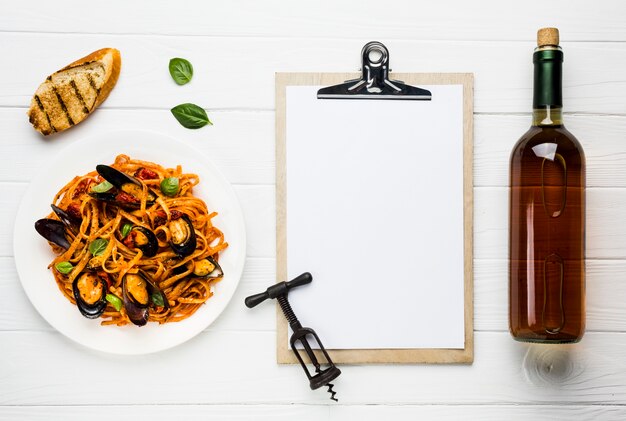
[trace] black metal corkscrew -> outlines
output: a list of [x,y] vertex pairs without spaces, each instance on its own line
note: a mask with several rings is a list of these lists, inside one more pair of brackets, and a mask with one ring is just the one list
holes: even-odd
[[[272,299],[276,298],[284,314],[288,321],[293,333],[290,339],[290,345],[309,380],[311,389],[314,390],[324,386],[328,386],[328,391],[331,395],[330,399],[337,401],[336,394],[333,390],[334,385],[330,383],[342,373],[333,363],[315,331],[312,329],[301,325],[289,303],[287,296],[290,289],[312,282],[312,275],[307,272],[287,282],[281,282],[271,286],[264,292],[250,296],[245,299],[245,303],[248,308],[252,308],[269,298]],[[302,345],[306,354],[315,368],[315,374],[310,373],[297,346],[298,342]],[[326,361],[319,362],[309,342],[309,338],[314,339],[319,347]]]

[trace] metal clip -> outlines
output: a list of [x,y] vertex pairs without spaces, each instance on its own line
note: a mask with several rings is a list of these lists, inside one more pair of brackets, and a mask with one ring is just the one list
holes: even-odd
[[403,82],[389,79],[389,50],[381,43],[373,40],[364,46],[361,53],[362,59],[362,64],[361,68],[362,74],[361,78],[347,81],[345,83],[320,89],[317,94],[317,99],[389,99],[412,100],[432,100],[432,95],[430,91],[404,84]]

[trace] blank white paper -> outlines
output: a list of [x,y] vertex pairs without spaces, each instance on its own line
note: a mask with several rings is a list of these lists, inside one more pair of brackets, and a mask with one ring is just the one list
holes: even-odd
[[463,128],[462,85],[421,86],[432,91],[432,101],[370,100],[324,100],[315,98],[319,86],[288,86],[286,94],[286,182],[287,258],[289,280],[308,270],[313,276],[313,283],[290,291],[289,299],[302,324],[316,330],[326,349],[464,348]]

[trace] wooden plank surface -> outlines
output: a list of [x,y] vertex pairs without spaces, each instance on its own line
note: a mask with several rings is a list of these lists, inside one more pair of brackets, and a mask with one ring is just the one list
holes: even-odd
[[355,38],[362,42],[374,37],[392,39],[500,40],[506,41],[533,40],[536,28],[549,25],[558,26],[572,41],[587,41],[626,40],[626,30],[623,25],[623,8],[620,0],[605,0],[595,3],[582,0],[528,0],[524,2],[506,4],[497,0],[486,0],[477,5],[469,5],[449,0],[429,3],[427,7],[416,7],[412,0],[398,0],[384,13],[374,13],[381,5],[375,0],[362,0],[357,3],[328,0],[291,3],[278,0],[232,0],[225,2],[209,1],[205,9],[199,6],[175,7],[167,0],[152,0],[147,8],[144,3],[112,0],[98,12],[97,19],[86,19],[84,13],[84,3],[77,0],[65,1],[62,12],[52,3],[42,0],[36,0],[26,3],[15,3],[0,14],[0,28],[12,31],[70,33],[140,34],[149,36],[154,34],[238,37],[244,36],[261,37]]
[[[273,147],[275,134],[273,111],[210,111],[209,116],[215,125],[205,130],[185,130],[175,121],[168,110],[122,109],[100,109],[86,122],[74,128],[58,138],[45,140],[32,130],[27,120],[25,108],[0,108],[0,125],[6,130],[2,140],[3,150],[13,165],[0,165],[0,181],[30,181],[37,173],[37,169],[50,153],[97,133],[101,127],[122,127],[134,130],[153,130],[169,135],[205,153],[227,177],[234,184],[274,184],[275,159]],[[626,143],[623,136],[626,131],[626,116],[567,114],[565,118],[567,127],[583,144],[587,160],[587,187],[626,187],[626,166],[623,161],[626,156]],[[529,128],[531,119],[530,112],[518,115],[504,114],[478,114],[474,116],[474,186],[479,187],[508,187],[508,163],[510,152],[518,138]]]
[[[626,259],[626,224],[624,224],[624,209],[626,209],[626,189],[620,188],[588,188],[587,192],[586,219],[586,255],[588,259]],[[508,251],[508,189],[504,187],[485,188],[475,188],[475,258],[482,259],[506,259]]]
[[39,406],[35,407],[9,406],[0,407],[0,420],[13,421],[17,419],[27,419],[31,421],[46,421],[53,419],[68,421],[108,421],[112,419],[129,419],[142,418],[149,412],[151,421],[168,421],[172,419],[183,419],[187,421],[203,421],[210,419],[292,421],[296,419],[303,421],[341,421],[345,420],[376,421],[387,418],[396,421],[421,419],[448,421],[466,419],[488,421],[501,421],[504,413],[508,421],[546,420],[555,421],[588,420],[620,420],[626,417],[626,408],[618,405],[458,405],[451,406],[441,405],[338,405],[331,407],[323,404],[247,405],[169,405],[64,406]]
[[[515,3],[487,0],[480,3],[446,0],[422,7],[409,0],[400,0],[380,14],[380,2],[369,0],[284,2],[279,0],[240,0],[175,4],[161,0],[132,2],[112,0],[94,18],[83,2],[68,0],[61,5],[41,0],[5,3],[0,14],[0,134],[0,298],[0,420],[165,418],[204,419],[340,420],[347,419],[622,420],[626,418],[626,283],[626,141],[626,4],[621,0],[533,0]],[[360,47],[374,38],[390,48],[392,69],[399,72],[473,72],[475,76],[474,187],[475,203],[475,362],[473,366],[344,366],[335,387],[341,402],[335,405],[323,390],[311,392],[299,367],[279,367],[274,363],[275,315],[271,304],[250,311],[241,305],[243,298],[266,287],[275,277],[274,72],[345,72],[358,70]],[[113,356],[86,350],[53,331],[29,303],[20,285],[13,261],[12,243],[14,215],[26,187],[43,162],[84,137],[115,129],[153,130],[170,135],[208,154],[235,187],[245,213],[249,242],[244,278],[230,306],[221,317],[198,337],[175,349],[144,357]],[[576,346],[542,347],[515,343],[507,333],[507,211],[508,157],[513,144],[529,126],[532,77],[531,53],[537,27],[560,26],[565,54],[564,95],[567,126],[583,143],[587,157],[587,301],[588,335]],[[33,92],[46,75],[90,51],[107,46],[121,48],[124,62],[119,84],[104,105],[89,120],[59,137],[43,140],[29,126],[25,114]],[[182,129],[168,111],[180,102],[195,102],[206,108],[214,126],[195,131]],[[179,88],[167,73],[167,61],[178,55],[192,60],[196,73],[191,84]],[[148,387],[119,387],[147,378]]]
[[[89,350],[74,344],[57,332],[2,332],[0,405],[85,405],[226,404],[296,403],[331,404],[325,388],[312,392],[300,366],[277,366],[274,358],[275,331],[220,331],[208,330],[200,334],[184,346],[145,356],[115,356]],[[623,357],[626,344],[626,333],[587,333],[583,346],[536,347],[513,341],[507,332],[475,332],[475,360],[473,365],[341,365],[342,375],[333,382],[342,404],[539,404],[626,404],[626,362]],[[132,393],[123,385],[149,375],[160,375],[167,381],[149,381],[149,387],[132,387]],[[85,387],[84,373],[94,373],[91,387]]]
[[[13,66],[0,66],[0,106],[27,106],[36,88],[47,76],[75,59],[104,46],[114,46],[121,51],[123,64],[119,82],[102,107],[151,108],[169,109],[182,102],[193,102],[210,109],[257,109],[270,110],[274,108],[274,72],[356,72],[360,66],[360,50],[366,41],[319,38],[294,39],[290,38],[216,38],[169,36],[124,36],[21,33],[3,33],[0,53],[22,64],[19,78],[15,78]],[[475,73],[475,94],[474,111],[479,113],[528,112],[532,103],[532,51],[535,45],[532,41],[503,44],[497,40],[476,42],[404,40],[383,40],[390,51],[390,63],[394,71],[408,73]],[[566,66],[564,72],[564,111],[626,115],[626,74],[615,70],[626,67],[626,43],[570,43],[564,38]],[[167,69],[169,58],[183,55],[193,62],[195,75],[190,84],[180,87],[172,81]]]

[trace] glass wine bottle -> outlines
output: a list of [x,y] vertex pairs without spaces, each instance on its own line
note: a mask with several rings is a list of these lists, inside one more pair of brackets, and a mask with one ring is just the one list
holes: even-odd
[[545,28],[538,31],[538,46],[533,54],[534,72],[534,88],[532,126],[515,145],[510,158],[509,269],[509,325],[512,336],[519,341],[546,343],[567,343],[580,341],[585,329],[585,157],[580,142],[563,126],[562,103],[562,71],[563,53],[559,45],[559,34],[557,28]]

